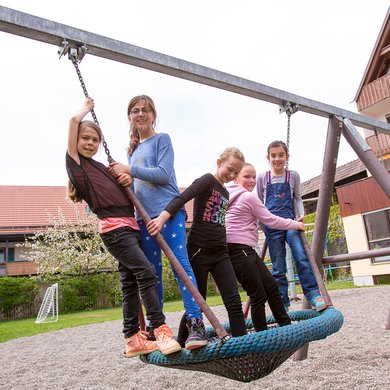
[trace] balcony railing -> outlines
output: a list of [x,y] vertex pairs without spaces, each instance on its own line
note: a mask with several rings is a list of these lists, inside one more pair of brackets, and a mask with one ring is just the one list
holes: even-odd
[[6,262],[5,265],[5,276],[9,276],[30,275],[36,275],[37,273],[37,265],[35,262],[29,261],[14,261],[12,262]]
[[366,140],[367,144],[371,147],[372,151],[376,154],[377,157],[384,156],[385,156],[390,153],[390,136],[380,133],[378,133],[378,137],[375,135],[370,136],[366,138]]
[[359,112],[385,99],[390,97],[390,74],[386,74],[363,87],[357,103],[358,110]]

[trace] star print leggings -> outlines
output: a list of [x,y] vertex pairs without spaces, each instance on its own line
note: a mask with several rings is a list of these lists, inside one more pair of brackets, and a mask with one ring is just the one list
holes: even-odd
[[[189,261],[186,246],[185,212],[181,210],[175,214],[173,219],[169,218],[161,232],[164,239],[167,243],[187,274],[191,279],[195,286],[197,287],[195,276]],[[143,221],[137,221],[140,228],[141,238],[141,246],[148,259],[154,266],[156,270],[156,274],[158,281],[157,287],[161,308],[163,307],[164,293],[162,278],[163,267],[162,266],[162,251],[155,239],[149,234]],[[193,318],[202,318],[201,310],[173,268],[172,268],[175,278],[178,282],[186,314],[188,319]]]

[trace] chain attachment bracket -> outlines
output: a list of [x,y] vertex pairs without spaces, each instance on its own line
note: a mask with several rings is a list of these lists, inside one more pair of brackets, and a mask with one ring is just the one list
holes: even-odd
[[80,63],[83,58],[87,52],[87,47],[85,44],[72,46],[71,45],[65,38],[61,44],[58,49],[58,52],[59,58],[67,54],[69,59],[78,63]]
[[295,113],[299,110],[299,108],[298,104],[289,102],[286,102],[280,105],[279,106],[279,113],[287,112],[285,113],[289,116],[290,116]]

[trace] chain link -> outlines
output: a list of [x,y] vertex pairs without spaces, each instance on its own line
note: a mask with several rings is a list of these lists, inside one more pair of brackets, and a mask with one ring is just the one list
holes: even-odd
[[[289,108],[287,111],[286,109],[287,119],[287,130],[286,143],[287,149],[289,152],[290,142],[290,131],[291,117],[292,113]],[[288,169],[288,165],[289,161],[288,159],[285,164],[285,168]]]
[[[73,56],[70,56],[69,58],[74,66],[78,77],[85,96],[86,98],[89,97],[86,86],[85,84],[79,68],[77,59]],[[102,140],[102,144],[106,153],[108,162],[110,163],[115,161],[111,156],[111,155],[106,142],[103,135]],[[93,108],[90,112],[95,123],[100,126],[95,113],[94,109]]]

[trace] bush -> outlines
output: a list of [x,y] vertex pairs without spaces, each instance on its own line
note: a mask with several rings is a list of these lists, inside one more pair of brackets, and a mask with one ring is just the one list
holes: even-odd
[[[54,275],[36,278],[20,277],[6,277],[0,278],[0,310],[4,313],[16,308],[21,309],[22,305],[31,306],[29,311],[24,310],[19,310],[17,314],[12,314],[9,319],[25,318],[36,315],[37,307],[33,307],[38,305],[38,309],[43,298],[46,288],[54,283],[58,283],[59,303],[59,312],[63,313],[120,306],[122,301],[122,295],[118,272],[99,272],[101,273],[87,274],[82,276]],[[182,300],[178,284],[173,275],[168,259],[163,256],[163,267],[164,301]],[[218,294],[214,281],[210,276],[208,287],[207,295],[210,296]]]
[[117,272],[102,273],[80,276],[67,276],[42,278],[12,277],[6,277],[0,278],[0,319],[14,319],[25,318],[36,315],[47,287],[55,283],[59,284],[59,312],[62,313],[121,306],[122,296],[118,274]]
[[110,272],[97,274],[72,277],[64,277],[57,281],[59,285],[59,303],[61,312],[69,312],[96,309],[96,308],[115,307],[121,305],[121,291],[118,273],[111,273]]
[[0,309],[4,311],[11,310],[15,305],[33,303],[39,294],[39,287],[36,280],[28,278],[2,277],[0,280]]

